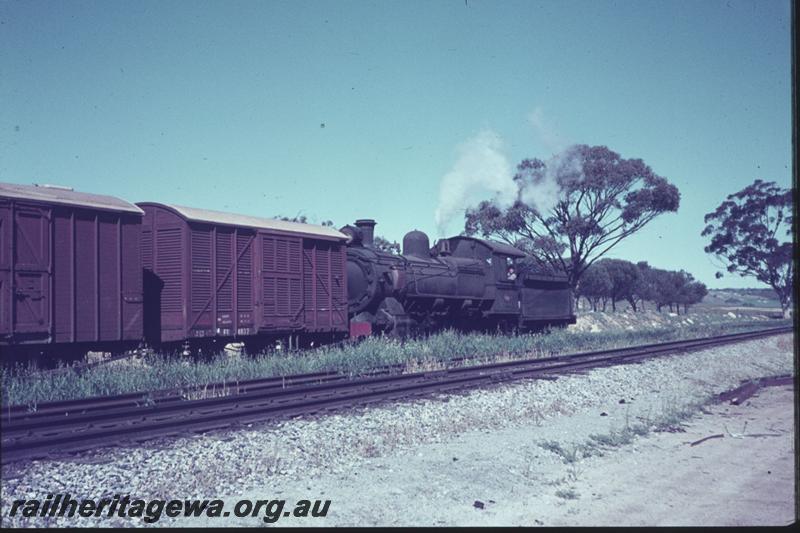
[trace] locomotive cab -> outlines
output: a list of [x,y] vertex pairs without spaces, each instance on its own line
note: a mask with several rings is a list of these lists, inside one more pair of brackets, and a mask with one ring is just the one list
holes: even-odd
[[518,262],[525,257],[524,253],[509,245],[493,241],[464,236],[449,238],[447,247],[454,257],[470,258],[479,261],[483,266],[484,273],[482,281],[483,287],[483,300],[489,303],[482,314],[482,320],[503,330],[514,329],[519,322],[520,308],[519,292],[517,288]]
[[[554,325],[563,325],[575,323],[571,290],[565,276],[553,275],[539,275],[528,273],[522,264],[527,255],[518,249],[507,244],[471,237],[459,236],[450,238],[446,247],[455,256],[469,257],[479,259],[486,265],[485,292],[484,298],[492,303],[482,318],[502,330],[521,329],[525,330],[538,329]],[[437,248],[441,250],[443,246],[438,243]]]

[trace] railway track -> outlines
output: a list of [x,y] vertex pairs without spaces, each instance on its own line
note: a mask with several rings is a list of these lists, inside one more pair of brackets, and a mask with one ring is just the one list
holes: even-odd
[[182,436],[193,433],[241,427],[253,423],[438,393],[525,378],[556,379],[558,375],[609,365],[639,362],[648,358],[723,345],[792,331],[791,326],[749,332],[560,356],[467,366],[429,372],[400,374],[389,371],[354,379],[338,374],[321,373],[254,380],[237,384],[223,396],[193,400],[175,394],[151,395],[148,402],[141,401],[143,394],[135,394],[48,404],[33,414],[23,407],[10,408],[2,413],[2,460],[3,464],[26,459],[39,459],[65,453],[83,451],[111,445],[129,445],[159,437]]

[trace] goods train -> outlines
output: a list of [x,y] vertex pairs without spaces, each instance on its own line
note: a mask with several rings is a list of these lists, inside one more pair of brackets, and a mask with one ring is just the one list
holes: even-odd
[[0,183],[0,349],[4,359],[44,356],[72,358],[92,350],[117,352],[149,346],[162,350],[215,350],[230,342],[243,342],[249,352],[278,341],[297,347],[375,334],[404,335],[446,328],[516,331],[575,323],[571,293],[564,277],[521,275],[518,262],[525,257],[518,249],[493,241],[461,236],[440,240],[431,248],[426,234],[415,230],[404,236],[402,255],[380,251],[373,246],[374,221],[365,219],[340,229],[152,202],[133,204],[118,198],[74,191],[63,187]]

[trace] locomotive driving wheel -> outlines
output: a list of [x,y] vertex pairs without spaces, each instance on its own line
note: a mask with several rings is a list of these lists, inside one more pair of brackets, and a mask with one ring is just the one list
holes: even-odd
[[401,337],[409,335],[414,329],[416,322],[407,315],[401,303],[395,298],[390,297],[382,300],[375,314],[375,326],[388,335]]

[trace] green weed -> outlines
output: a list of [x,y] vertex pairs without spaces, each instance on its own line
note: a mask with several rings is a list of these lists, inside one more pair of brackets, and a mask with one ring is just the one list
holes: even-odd
[[[327,346],[304,352],[268,351],[257,355],[231,358],[222,354],[199,360],[172,355],[146,354],[134,365],[116,364],[100,365],[79,373],[71,368],[64,368],[59,372],[41,372],[31,365],[19,365],[0,368],[0,380],[2,384],[2,406],[27,405],[33,407],[40,403],[97,396],[180,388],[193,390],[221,382],[234,391],[237,383],[246,380],[312,372],[335,372],[356,376],[387,365],[398,365],[408,370],[443,368],[448,366],[471,365],[500,360],[508,360],[566,354],[713,335],[763,327],[763,322],[743,322],[692,327],[663,327],[629,331],[577,332],[569,329],[514,336],[480,333],[464,333],[448,330],[423,338],[401,340],[379,337],[369,338],[359,343]],[[461,362],[452,362],[456,358],[467,358]]]

